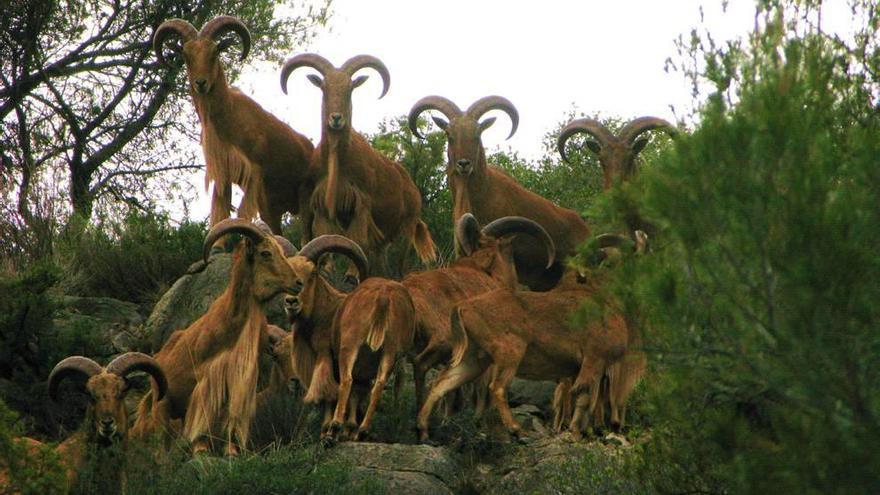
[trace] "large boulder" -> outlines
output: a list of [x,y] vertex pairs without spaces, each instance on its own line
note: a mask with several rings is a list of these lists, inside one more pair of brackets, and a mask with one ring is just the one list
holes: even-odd
[[103,297],[88,297],[62,296],[55,300],[57,308],[53,316],[53,328],[59,342],[71,352],[88,356],[100,361],[120,353],[136,350],[142,345],[140,338],[143,321],[136,304]]
[[462,467],[458,464],[449,450],[445,448],[422,445],[388,444],[360,442],[350,442],[337,445],[327,453],[326,460],[337,461],[352,466],[352,481],[367,479],[378,482],[383,488],[383,492],[405,495],[410,494],[450,494],[457,493],[456,486]]

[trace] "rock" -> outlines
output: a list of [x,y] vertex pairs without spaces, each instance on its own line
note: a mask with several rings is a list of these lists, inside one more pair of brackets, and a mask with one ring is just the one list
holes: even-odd
[[85,355],[97,359],[105,359],[120,353],[135,350],[139,347],[139,337],[143,321],[136,304],[103,297],[86,297],[62,296],[57,299],[58,308],[53,318],[53,326],[60,340],[68,342],[72,352]]
[[461,468],[447,448],[422,445],[388,444],[360,442],[350,442],[337,445],[326,454],[326,460],[339,461],[353,466],[352,473],[353,482],[364,479],[377,480],[383,487],[383,492],[401,494],[449,494],[456,493],[455,486]]
[[552,399],[556,384],[550,381],[534,381],[515,378],[511,383],[507,391],[507,396],[509,404],[513,407],[524,404],[531,404],[539,407],[545,410],[549,410],[552,406]]

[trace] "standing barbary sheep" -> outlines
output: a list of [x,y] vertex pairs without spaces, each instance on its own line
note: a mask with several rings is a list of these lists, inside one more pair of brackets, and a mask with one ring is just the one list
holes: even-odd
[[370,146],[364,138],[352,128],[352,91],[366,81],[367,76],[353,77],[356,72],[364,68],[377,70],[383,81],[382,97],[387,92],[390,82],[388,70],[380,60],[368,55],[354,56],[337,69],[324,58],[316,54],[301,54],[288,59],[281,72],[281,84],[283,91],[287,94],[287,81],[291,73],[299,67],[309,67],[318,71],[320,75],[310,74],[307,79],[323,91],[322,110],[322,137],[312,159],[314,173],[324,175],[317,177],[310,208],[303,220],[306,236],[339,233],[351,239],[372,255],[383,255],[382,250],[399,236],[409,239],[420,259],[424,262],[433,261],[436,255],[434,243],[426,224],[420,220],[421,195],[407,172],[400,164],[390,160]]
[[[151,375],[157,400],[161,400],[164,396],[168,385],[161,366],[153,357],[137,352],[127,352],[112,361],[104,368],[91,359],[81,356],[71,356],[58,363],[51,372],[48,381],[49,396],[57,401],[59,386],[65,379],[78,376],[86,379],[85,388],[90,397],[90,404],[86,411],[86,417],[82,429],[65,440],[55,449],[67,471],[68,489],[76,486],[79,474],[85,466],[87,458],[87,446],[94,445],[103,449],[116,443],[127,444],[129,429],[129,418],[124,402],[125,396],[129,390],[128,375],[140,371]],[[112,474],[122,477],[124,466],[112,466]],[[121,477],[118,482],[124,483]]]
[[453,197],[453,221],[468,213],[473,214],[479,222],[484,224],[505,216],[521,216],[537,222],[549,233],[556,247],[558,258],[555,263],[547,260],[543,246],[533,239],[517,243],[514,249],[514,258],[520,281],[534,290],[546,290],[554,286],[561,275],[565,257],[574,254],[576,247],[588,237],[589,230],[583,219],[574,211],[557,206],[550,201],[526,189],[499,168],[487,165],[480,134],[495,122],[495,118],[478,121],[484,114],[492,110],[502,110],[510,116],[512,123],[511,136],[516,132],[519,116],[511,101],[499,96],[489,96],[479,99],[463,112],[452,101],[440,96],[427,96],[416,102],[410,111],[408,119],[410,130],[419,137],[418,118],[424,111],[439,110],[449,121],[434,116],[433,121],[447,134],[448,147],[447,181]]
[[265,307],[279,292],[294,293],[296,278],[285,257],[296,250],[285,238],[268,234],[245,219],[226,219],[213,226],[206,236],[204,247],[204,259],[208,258],[211,247],[221,236],[236,233],[244,237],[235,247],[228,286],[214,301],[205,314],[185,329],[174,332],[155,356],[168,377],[168,395],[153,404],[149,395],[141,402],[135,430],[139,436],[170,429],[171,420],[183,419],[183,433],[192,444],[194,453],[211,449],[211,439],[225,439],[227,455],[234,455],[246,444],[256,405],[259,353],[268,343]]
[[416,337],[415,347],[418,353],[413,366],[416,391],[417,407],[424,401],[424,378],[428,371],[451,356],[450,312],[458,302],[494,289],[504,287],[512,289],[516,287],[517,273],[512,259],[515,246],[527,236],[537,240],[546,249],[542,259],[555,260],[555,249],[552,238],[537,222],[521,217],[506,217],[495,220],[481,229],[475,217],[466,213],[457,223],[456,234],[463,255],[449,266],[418,273],[410,273],[400,282],[410,294],[416,311]]
[[[332,253],[344,255],[352,261],[360,277],[365,277],[368,270],[367,258],[357,243],[345,237],[337,235],[322,235],[307,243],[296,256],[289,257],[287,261],[296,274],[296,291],[285,298],[285,310],[292,325],[292,340],[291,353],[292,376],[296,378],[307,392],[302,401],[321,405],[324,413],[321,430],[322,439],[328,434],[339,386],[334,374],[332,331],[334,319],[338,309],[348,295],[335,289],[323,275],[317,265],[323,255]],[[350,407],[352,422],[356,422],[357,401],[352,401]]]
[[[598,402],[601,380],[610,367],[624,359],[628,349],[639,345],[639,337],[615,307],[606,306],[606,312],[601,321],[592,321],[582,328],[571,325],[570,318],[597,290],[596,282],[582,283],[574,272],[568,272],[558,287],[546,292],[518,292],[501,288],[458,304],[452,315],[453,357],[450,367],[439,375],[417,417],[421,440],[428,439],[428,420],[433,406],[444,394],[480,377],[487,369],[491,369],[490,394],[504,424],[510,433],[517,434],[521,427],[514,419],[506,399],[506,388],[515,376],[537,380],[563,380],[574,377],[570,392],[578,398],[571,426],[572,434],[580,436],[583,418],[591,416]],[[618,401],[625,400],[631,386],[624,395],[610,394],[612,415],[619,410]],[[616,378],[633,386],[643,372],[643,368],[634,369],[638,376]]]
[[210,220],[211,226],[229,217],[232,197],[231,183],[239,185],[244,193],[237,214],[238,218],[253,219],[258,213],[276,234],[281,234],[281,218],[285,211],[295,214],[301,211],[300,200],[307,201],[309,162],[314,147],[307,138],[293,130],[239,90],[229,86],[218,54],[231,46],[228,38],[220,39],[230,31],[239,36],[243,44],[241,60],[247,56],[251,43],[249,31],[239,19],[229,16],[218,16],[205,24],[199,33],[189,22],[179,19],[168,20],[157,28],[153,38],[153,45],[157,58],[164,63],[163,44],[173,37],[181,37],[182,45],[174,48],[183,58],[186,64],[190,91],[202,128],[201,139],[206,165],[206,186],[214,182]]

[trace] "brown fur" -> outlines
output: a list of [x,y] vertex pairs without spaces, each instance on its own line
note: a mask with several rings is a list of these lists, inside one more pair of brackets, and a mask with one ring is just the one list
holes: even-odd
[[385,247],[399,237],[409,239],[422,261],[427,262],[436,259],[435,246],[430,234],[421,219],[421,197],[409,174],[400,164],[389,159],[371,147],[364,137],[352,128],[351,92],[366,80],[363,76],[356,78],[345,68],[351,61],[336,69],[324,60],[321,65],[323,79],[313,75],[309,79],[322,90],[322,137],[312,156],[311,163],[318,176],[311,200],[311,208],[304,219],[307,238],[324,234],[341,234],[355,241],[371,256],[382,256]]
[[[579,284],[571,273],[554,290],[546,292],[517,292],[506,289],[498,289],[460,303],[452,314],[453,355],[461,357],[438,377],[417,418],[422,439],[428,436],[428,419],[434,405],[444,394],[478,378],[487,368],[492,367],[490,390],[494,404],[501,414],[502,421],[511,433],[517,434],[521,428],[513,418],[504,392],[514,376],[538,380],[559,380],[573,378],[572,393],[579,398],[571,426],[573,434],[580,435],[582,418],[591,416],[598,402],[599,386],[608,368],[621,360],[629,348],[638,346],[638,336],[614,307],[606,306],[607,311],[602,320],[589,322],[585,328],[572,327],[568,318],[597,290],[593,284]],[[623,383],[634,384],[641,375],[623,378]]]
[[292,292],[295,282],[295,275],[284,257],[282,250],[270,235],[257,242],[244,238],[235,248],[228,287],[209,308],[206,313],[187,328],[174,333],[155,357],[165,371],[168,381],[168,392],[164,399],[150,406],[150,394],[141,402],[135,430],[140,437],[154,432],[171,432],[175,429],[172,420],[183,419],[183,433],[195,443],[194,450],[205,450],[213,439],[225,439],[227,454],[236,454],[239,446],[246,446],[256,401],[257,361],[259,352],[269,342],[264,307],[273,296],[281,292]]
[[[275,233],[281,233],[281,218],[285,211],[296,214],[300,211],[300,201],[309,195],[309,163],[314,147],[308,139],[292,129],[239,90],[228,85],[224,69],[217,55],[218,45],[213,39],[199,37],[183,44],[182,54],[186,63],[190,94],[202,127],[201,139],[206,165],[205,183],[214,183],[210,219],[212,225],[229,217],[232,197],[231,183],[239,185],[244,193],[236,216],[249,219],[259,214]],[[200,90],[196,82],[200,79],[208,80],[204,90]]]
[[[330,430],[335,437],[340,436],[349,404],[349,399],[355,379],[362,383],[373,383],[366,412],[354,437],[356,439],[369,429],[376,408],[388,378],[401,354],[412,348],[415,323],[415,309],[407,289],[398,282],[374,277],[363,282],[342,302],[335,316],[333,327],[333,348],[338,360],[340,384],[335,413]],[[379,356],[369,353],[359,359],[359,354],[364,345]]]

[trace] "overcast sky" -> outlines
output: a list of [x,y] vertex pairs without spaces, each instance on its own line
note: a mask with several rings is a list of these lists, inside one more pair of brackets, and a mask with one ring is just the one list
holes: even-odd
[[[488,149],[508,146],[529,160],[543,156],[542,139],[575,107],[581,112],[628,118],[652,114],[673,121],[673,105],[681,116],[692,102],[691,89],[680,73],[664,71],[666,58],[678,62],[674,40],[701,24],[700,5],[704,5],[705,24],[717,42],[745,35],[754,24],[753,0],[731,0],[726,13],[721,11],[720,0],[628,1],[581,0],[506,1],[502,0],[334,0],[329,32],[322,32],[307,50],[322,55],[338,66],[355,54],[371,54],[384,61],[392,77],[389,93],[380,101],[381,83],[377,73],[367,68],[360,73],[371,76],[367,83],[355,90],[353,98],[353,128],[364,133],[376,132],[379,122],[406,113],[419,98],[432,94],[444,95],[464,109],[481,96],[497,94],[512,100],[520,115],[519,131],[507,142],[510,122],[504,115],[482,137]],[[270,111],[317,143],[320,136],[320,91],[304,77],[313,70],[297,69],[289,80],[287,97],[280,91],[278,64],[257,64],[235,83]],[[207,215],[207,198],[198,202],[206,207],[191,213]]]

